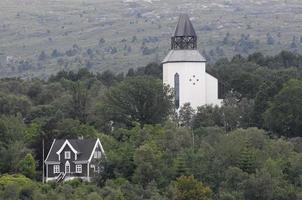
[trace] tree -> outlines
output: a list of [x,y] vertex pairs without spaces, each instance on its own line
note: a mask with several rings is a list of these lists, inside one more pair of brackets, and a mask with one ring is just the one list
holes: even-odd
[[88,125],[88,124],[81,123],[79,120],[75,120],[68,118],[67,119],[63,119],[57,122],[55,129],[56,134],[55,137],[60,138],[76,138],[82,136],[86,138],[95,138],[97,134],[97,132],[93,127]]
[[274,45],[275,41],[272,35],[270,34],[272,33],[267,33],[266,38],[267,36],[267,44],[270,45]]
[[47,58],[47,56],[45,52],[46,51],[42,51],[38,57],[38,60],[43,61]]
[[280,135],[283,135],[288,137],[292,137],[301,136],[302,124],[302,81],[300,80],[292,79],[287,82],[283,87],[279,93],[275,96],[268,109],[265,111],[264,116],[265,126],[270,130]]
[[[290,69],[286,69],[275,71],[274,71],[266,78],[267,80],[261,84],[255,97],[254,118],[253,120],[258,127],[264,127],[264,121],[263,117],[264,117],[263,113],[268,109],[270,102],[272,102],[274,98],[282,88],[284,84],[292,78],[299,78],[299,74],[297,70],[292,68]],[[283,57],[287,54],[286,53],[282,53]],[[278,55],[278,60],[281,59]],[[281,64],[274,64],[277,65],[283,65]]]
[[33,179],[35,176],[36,172],[35,169],[36,171],[36,166],[35,161],[33,157],[29,152],[25,157],[24,159],[19,162],[19,171],[24,175],[29,178]]
[[54,49],[51,54],[51,57],[54,58],[61,56],[63,55],[56,49]]
[[135,181],[144,186],[148,184],[152,181],[156,181],[158,182],[161,177],[162,173],[162,152],[156,144],[152,143],[148,143],[143,145],[137,149],[134,155],[134,162],[137,166],[133,177]]
[[23,114],[21,115],[25,115],[29,112],[31,105],[30,101],[24,96],[18,96],[10,94],[5,94],[0,92],[0,114],[15,115],[16,115],[19,113]]
[[214,107],[210,105],[206,105],[204,106],[198,107],[197,112],[193,119],[193,128],[196,129],[203,127],[207,127],[214,126],[223,127],[224,123],[223,120],[222,109],[217,106]]
[[188,169],[183,155],[179,155],[175,161],[176,175],[176,177],[179,177],[188,175]]
[[195,112],[193,108],[191,107],[190,103],[186,103],[180,108],[179,115],[179,121],[181,126],[190,127],[192,127],[193,119]]
[[109,120],[113,120],[115,122],[121,122],[127,125],[131,125],[135,122],[139,122],[142,127],[145,124],[154,124],[163,122],[171,112],[173,104],[173,97],[171,92],[169,88],[163,85],[161,80],[152,77],[146,76],[142,76],[138,77],[133,77],[126,80],[111,88],[106,95],[104,101],[104,106],[105,112],[108,116]]
[[117,80],[116,81],[116,77],[111,71],[107,70],[102,73],[97,75],[97,77],[105,86],[109,87],[113,85]]
[[23,122],[21,117],[15,117],[5,116],[1,116],[0,119],[0,148],[3,147],[9,147],[11,143],[18,141],[21,142],[23,138],[25,129],[25,126]]
[[204,185],[193,177],[194,176],[181,176],[181,177],[177,179],[173,194],[173,200],[211,200],[212,198],[212,192],[210,188]]
[[156,78],[162,79],[162,66],[156,63],[151,63],[147,65],[144,69],[144,74],[148,76],[154,76]]
[[71,114],[72,118],[78,119],[82,122],[86,122],[88,113],[87,112],[89,101],[88,90],[86,86],[83,82],[79,81],[78,82],[72,83],[71,89],[71,93],[72,97],[70,104],[71,104],[70,116]]
[[245,147],[242,152],[241,155],[239,162],[239,168],[245,172],[250,173],[256,172],[255,171],[255,160],[257,159],[255,159],[252,151],[247,147]]
[[239,55],[233,57],[232,62],[226,62],[223,60],[218,61],[210,72],[217,77],[223,84],[224,82],[226,92],[236,92],[240,93],[243,97],[250,98],[254,98],[257,92],[260,85],[265,79],[264,75],[266,71],[264,68],[260,68],[258,64],[252,62],[248,62],[246,59]]
[[257,173],[251,176],[245,183],[243,187],[244,187],[244,199],[249,200],[268,200],[273,199],[274,192],[273,191],[273,181],[271,175],[265,170],[260,170],[262,171],[257,171]]

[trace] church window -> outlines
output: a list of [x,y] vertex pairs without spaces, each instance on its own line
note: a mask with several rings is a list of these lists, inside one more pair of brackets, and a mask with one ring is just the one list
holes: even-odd
[[179,89],[180,91],[179,84],[179,75],[177,72],[174,76],[174,82],[175,98],[175,105],[177,109],[178,109],[180,105],[179,106],[180,102],[180,98]]

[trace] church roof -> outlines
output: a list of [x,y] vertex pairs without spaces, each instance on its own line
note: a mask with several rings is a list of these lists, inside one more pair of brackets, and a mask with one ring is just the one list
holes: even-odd
[[171,50],[166,57],[162,62],[164,65],[164,63],[177,62],[206,62],[206,59],[200,54],[198,50]]
[[196,37],[196,33],[192,24],[190,20],[188,15],[186,14],[181,14],[177,25],[175,30],[174,37],[188,36],[195,37]]

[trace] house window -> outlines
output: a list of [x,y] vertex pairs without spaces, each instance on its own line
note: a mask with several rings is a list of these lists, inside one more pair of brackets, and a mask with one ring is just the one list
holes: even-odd
[[71,156],[70,151],[65,151],[65,159],[70,159]]
[[60,165],[54,165],[53,168],[53,170],[55,174],[60,173]]
[[96,159],[101,158],[101,151],[95,151],[94,154],[94,158]]
[[90,167],[91,168],[92,168],[94,172],[96,172],[95,165],[91,164]]
[[76,173],[82,173],[82,165],[76,165]]

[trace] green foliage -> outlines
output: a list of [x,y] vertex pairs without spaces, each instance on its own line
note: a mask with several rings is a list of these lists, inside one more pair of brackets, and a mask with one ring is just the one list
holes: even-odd
[[18,185],[14,184],[8,184],[10,185],[6,185],[4,188],[4,190],[2,194],[1,195],[3,199],[12,200],[18,200],[20,188]]
[[35,184],[32,180],[28,178],[23,175],[16,174],[12,175],[5,174],[0,176],[0,187],[4,187],[8,185],[13,184],[20,186],[31,186]]
[[21,96],[19,97],[15,95],[8,95],[0,92],[0,114],[15,115],[16,115],[19,113],[23,115],[24,117],[29,111],[31,106],[31,102],[25,96]]
[[162,86],[162,81],[151,77],[136,77],[127,79],[123,82],[111,88],[107,94],[105,100],[105,113],[111,118],[108,120],[112,120],[115,122],[121,122],[127,124],[125,125],[133,124],[133,122],[138,122],[142,126],[145,124],[153,124],[160,123],[166,119],[168,115],[171,111],[172,105],[172,97],[168,88]]
[[80,121],[72,119],[64,119],[57,123],[56,130],[57,134],[57,138],[77,138],[81,136],[85,137],[86,138],[95,138],[97,134],[97,132],[93,127],[86,124],[82,124]]
[[17,173],[18,171],[18,164],[24,157],[28,152],[30,152],[23,142],[21,141],[15,141],[17,142],[12,142],[6,147],[2,146],[1,148],[0,146],[0,172],[2,173],[6,173],[10,172],[13,173]]
[[301,111],[302,105],[302,80],[289,80],[283,87],[280,91],[274,98],[264,115],[265,123],[266,127],[271,130],[275,132],[280,133],[280,135],[285,135],[291,137],[300,136],[300,131],[302,128],[302,115],[301,117],[302,109]]
[[184,156],[180,156],[182,155],[178,156],[176,160],[175,160],[176,176],[177,177],[179,177],[183,176],[188,175],[188,170],[187,166],[185,162]]
[[244,148],[241,154],[240,160],[239,161],[239,165],[240,169],[241,169],[245,172],[250,173],[254,172],[255,168],[255,159],[256,161],[254,154],[253,156],[253,152],[251,152],[247,147],[245,148]]
[[194,115],[193,124],[193,128],[196,129],[203,127],[219,126],[220,127],[224,126],[224,121],[221,109],[218,107],[217,106],[215,107],[207,105],[205,106],[199,107],[195,116]]
[[194,110],[190,105],[190,103],[186,103],[180,108],[179,113],[179,122],[181,126],[190,127],[192,126],[194,114]]
[[174,191],[173,200],[210,200],[212,195],[212,192],[210,188],[203,185],[202,183],[195,179],[194,178],[193,176],[183,176],[179,178],[178,178],[176,182],[176,185]]
[[0,147],[5,147],[9,145],[11,143],[18,140],[22,140],[24,136],[24,132],[25,126],[21,118],[22,117],[4,116],[0,116],[0,142],[1,146]]
[[[302,195],[302,142],[299,134],[301,109],[300,100],[302,86],[299,56],[288,52],[283,52],[275,56],[267,56],[257,53],[245,58],[239,55],[230,60],[221,60],[209,69],[225,86],[224,102],[221,107],[205,106],[198,108],[196,114],[188,104],[182,106],[178,118],[173,119],[173,97],[170,89],[162,86],[162,66],[152,63],[146,67],[130,70],[126,76],[108,71],[100,74],[94,74],[83,68],[77,72],[62,71],[48,80],[38,80],[4,79],[0,81],[0,129],[0,174],[8,174],[21,173],[33,179],[35,171],[40,175],[42,164],[42,138],[48,150],[54,138],[76,138],[80,136],[87,138],[100,138],[105,149],[107,159],[101,162],[105,171],[95,178],[93,183],[88,183],[77,180],[60,184],[40,184],[20,175],[1,175],[0,180],[0,199],[114,199],[137,200],[145,199],[160,200],[177,198],[184,199],[212,198],[217,199],[299,199]],[[238,48],[248,48],[250,39],[244,35]],[[72,55],[82,50],[76,44],[68,54]],[[97,52],[92,48],[86,52],[93,59]],[[234,40],[229,36],[227,46]],[[191,175],[195,177],[181,177]]]
[[19,170],[21,173],[22,174],[29,178],[33,179],[35,176],[36,170],[35,172],[36,168],[36,164],[34,159],[32,155],[30,153],[26,155],[24,159],[19,162]]
[[84,84],[84,83],[77,81],[79,82],[71,83],[71,94],[72,96],[70,104],[70,115],[84,123],[86,122],[87,118],[87,109],[89,102],[88,94],[88,90]]
[[141,184],[141,185],[145,186],[152,181],[160,182],[160,181],[162,174],[163,163],[162,156],[163,153],[155,143],[148,143],[139,147],[134,154],[134,162],[136,166],[136,169],[133,176],[134,181]]

